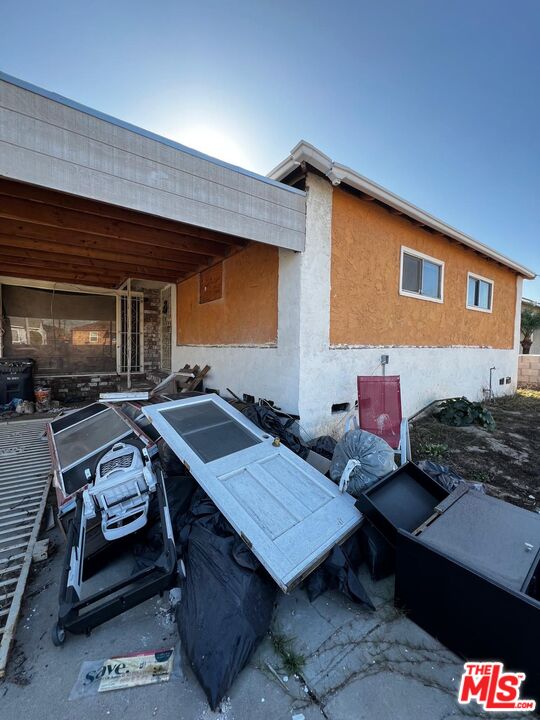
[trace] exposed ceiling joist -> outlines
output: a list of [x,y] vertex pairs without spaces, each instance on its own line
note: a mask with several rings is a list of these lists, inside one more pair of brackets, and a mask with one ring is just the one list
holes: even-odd
[[0,217],[13,220],[18,220],[40,225],[126,241],[135,241],[141,244],[165,248],[175,251],[181,250],[206,255],[220,255],[227,249],[226,245],[205,239],[194,238],[183,235],[155,229],[132,222],[121,221],[38,203],[29,200],[0,195]]
[[58,270],[44,270],[37,268],[33,268],[22,265],[2,264],[2,274],[7,277],[24,278],[62,282],[74,284],[92,285],[97,287],[116,288],[124,281],[123,277],[113,280],[104,277],[100,274],[80,273],[76,274],[68,271]]
[[48,269],[52,267],[62,270],[67,268],[85,272],[93,272],[101,274],[118,276],[123,275],[130,275],[134,277],[148,277],[152,275],[152,279],[161,279],[165,282],[175,282],[189,272],[192,268],[170,268],[166,270],[162,269],[157,270],[147,266],[143,262],[139,264],[128,264],[121,262],[111,264],[102,260],[91,260],[87,263],[77,262],[77,258],[54,253],[39,252],[24,250],[11,251],[0,245],[0,264],[1,268],[6,263],[17,264]]
[[227,246],[242,247],[248,242],[237,237],[159,217],[138,212],[125,208],[35,186],[7,179],[0,178],[0,194],[7,197],[24,199],[54,207],[68,209],[88,214],[129,223],[136,222],[137,226],[142,226],[200,240],[206,240]]
[[120,266],[126,270],[131,270],[135,266],[143,265],[148,269],[168,271],[174,271],[180,273],[197,270],[202,265],[189,262],[180,262],[154,259],[145,257],[143,253],[136,255],[119,255],[113,252],[79,249],[70,245],[66,245],[50,242],[40,241],[22,237],[15,237],[0,233],[0,255],[14,254],[23,257],[47,256],[53,262],[66,262],[81,263],[87,261],[90,266],[108,268],[113,265]]
[[[61,246],[63,252],[70,252],[64,249],[67,245],[77,250],[80,256],[93,257],[99,257],[113,260],[119,256],[134,256],[138,258],[142,257],[166,263],[173,262],[181,262],[198,267],[202,264],[210,264],[214,256],[182,251],[174,251],[135,242],[101,237],[85,233],[39,225],[29,222],[6,219],[1,219],[0,224],[0,233],[5,237],[18,237],[28,240],[33,240],[32,247],[55,251],[54,245]],[[31,247],[27,243],[24,247]]]

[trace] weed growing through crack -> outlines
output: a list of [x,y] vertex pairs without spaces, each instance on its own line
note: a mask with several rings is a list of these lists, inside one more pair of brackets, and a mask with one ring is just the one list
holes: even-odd
[[289,637],[282,633],[272,633],[271,638],[272,644],[275,651],[281,658],[283,671],[290,675],[301,675],[305,665],[306,660],[304,655],[295,651],[293,646],[294,638]]

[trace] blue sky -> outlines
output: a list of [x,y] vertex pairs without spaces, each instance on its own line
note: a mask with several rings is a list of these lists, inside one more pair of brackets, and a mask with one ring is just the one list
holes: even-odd
[[[310,141],[326,153],[483,242],[540,273],[540,3],[536,0],[388,0],[347,2],[310,0],[207,0],[203,3],[162,0],[29,1],[3,3],[0,25],[0,68],[4,71],[161,134],[264,174],[285,157],[300,137]],[[523,294],[540,300],[540,280],[525,283]]]

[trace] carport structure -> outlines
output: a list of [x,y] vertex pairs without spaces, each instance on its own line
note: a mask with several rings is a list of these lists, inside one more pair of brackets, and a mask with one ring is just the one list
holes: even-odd
[[4,276],[117,288],[128,278],[175,283],[232,254],[253,240],[295,250],[303,250],[305,233],[304,192],[222,162],[51,93],[0,73],[0,275]]
[[[222,262],[252,244],[271,245],[293,251],[303,251],[305,240],[305,192],[231,165],[17,79],[0,73],[0,298],[4,297],[0,335],[0,356],[36,356],[39,373],[70,376],[139,372],[152,368],[171,370],[171,319],[151,320],[147,334],[161,326],[161,347],[168,346],[168,361],[145,354],[144,325],[147,321],[146,290],[163,294],[152,306],[171,309],[178,283]],[[84,343],[97,354],[99,344],[110,343],[108,363],[63,362],[60,344],[79,344],[72,355],[81,355],[81,329],[88,335]],[[66,311],[68,292],[115,296],[116,307],[92,313],[90,299],[79,301],[84,312]],[[54,335],[55,358],[45,364],[42,351]],[[139,348],[133,355],[121,345],[131,345],[132,328],[137,328]],[[60,321],[44,291],[51,293],[64,309]],[[62,326],[61,342],[57,342],[59,321]],[[79,339],[74,340],[75,321]]]

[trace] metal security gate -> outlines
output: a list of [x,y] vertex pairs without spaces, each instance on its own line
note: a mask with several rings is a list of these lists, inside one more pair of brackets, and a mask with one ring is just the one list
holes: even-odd
[[46,420],[0,422],[0,677],[4,676],[10,647],[13,640],[17,621],[23,599],[34,546],[38,534],[50,483],[51,467],[48,444],[43,435],[47,424]]

